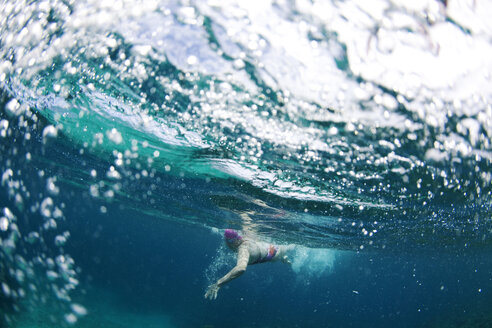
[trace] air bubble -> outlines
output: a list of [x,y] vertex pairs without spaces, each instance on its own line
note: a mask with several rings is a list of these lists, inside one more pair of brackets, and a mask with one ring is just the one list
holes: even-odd
[[66,237],[62,235],[59,235],[55,237],[55,245],[58,246],[62,246],[66,243],[67,239]]
[[245,64],[243,60],[241,59],[237,59],[235,60],[234,60],[233,64],[234,68],[238,69],[239,70],[244,68],[245,66]]
[[40,209],[41,214],[46,217],[50,217],[51,215],[51,207],[53,206],[53,202],[52,198],[48,197],[44,199],[41,204]]
[[7,169],[2,175],[1,182],[2,186],[9,180],[12,178],[13,174],[13,173],[12,169]]
[[52,177],[54,178],[48,178],[47,180],[46,187],[48,192],[53,195],[58,195],[59,191],[59,188],[55,185],[56,179],[56,177]]
[[51,270],[48,270],[46,273],[48,279],[52,281],[56,280],[59,276],[57,273]]
[[70,324],[75,324],[77,321],[77,316],[76,318],[75,314],[71,313],[70,314],[66,314],[65,317],[66,322]]
[[50,219],[48,220],[44,223],[43,228],[46,230],[52,229],[56,229],[57,225],[55,220],[54,219]]
[[40,237],[38,232],[31,232],[27,235],[26,240],[27,242],[31,244],[40,239],[38,238]]
[[42,137],[43,135],[43,139],[45,142],[47,138],[53,138],[57,137],[58,131],[56,127],[52,125],[47,125],[43,130]]
[[0,230],[3,231],[7,231],[9,226],[9,220],[5,217],[1,217],[0,220]]
[[95,198],[99,197],[99,191],[98,187],[99,188],[97,184],[93,184],[95,185],[91,185],[89,189],[91,196]]
[[0,122],[0,136],[5,138],[6,137],[8,132],[9,122],[7,120],[3,119]]
[[79,304],[73,303],[71,306],[72,310],[75,314],[79,316],[83,316],[87,314],[87,312],[86,308]]
[[117,179],[121,179],[121,175],[120,174],[114,167],[115,166],[111,166],[109,170],[106,175],[107,175],[108,178]]
[[2,290],[5,296],[10,296],[11,292],[11,291],[8,285],[4,282],[2,282],[1,287],[2,285]]
[[122,143],[123,139],[121,133],[115,128],[113,128],[109,131],[107,131],[106,136],[112,141],[117,144],[118,144]]
[[25,110],[25,108],[19,104],[19,103],[16,99],[12,99],[6,104],[5,108],[7,112],[8,115],[13,116],[18,116],[22,114]]
[[198,58],[196,56],[192,55],[188,57],[187,60],[188,65],[194,65],[198,63]]

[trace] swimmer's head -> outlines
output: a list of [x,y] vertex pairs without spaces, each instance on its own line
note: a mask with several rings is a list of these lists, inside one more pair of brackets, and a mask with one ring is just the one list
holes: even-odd
[[230,229],[226,229],[224,233],[224,237],[226,242],[229,246],[233,246],[239,244],[242,240],[242,238],[236,230]]

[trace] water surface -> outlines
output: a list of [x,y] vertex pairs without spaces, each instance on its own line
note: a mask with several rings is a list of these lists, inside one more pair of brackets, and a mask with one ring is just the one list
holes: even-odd
[[[2,321],[8,327],[41,325],[106,327],[175,326],[253,327],[468,326],[491,323],[491,232],[492,44],[491,7],[486,1],[372,1],[255,1],[251,2],[183,1],[44,1],[40,2],[18,1],[0,4],[0,87],[0,171],[1,175],[0,258]],[[221,229],[240,228],[246,223],[259,237],[273,242],[300,245],[291,268],[275,265],[257,266],[222,290],[216,303],[202,299],[205,287],[226,272],[235,261],[221,243]]]

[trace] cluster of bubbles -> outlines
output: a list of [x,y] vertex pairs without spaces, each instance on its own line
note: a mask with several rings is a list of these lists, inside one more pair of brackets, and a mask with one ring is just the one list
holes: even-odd
[[[487,170],[466,174],[458,171],[463,163],[484,168],[490,161],[491,110],[488,83],[490,48],[487,41],[488,26],[469,27],[470,22],[460,9],[435,1],[412,5],[397,1],[380,1],[377,6],[340,2],[315,3],[274,1],[246,3],[191,2],[131,4],[123,1],[110,5],[103,2],[64,3],[55,1],[5,6],[5,43],[10,46],[4,55],[3,77],[29,85],[39,106],[40,95],[51,95],[45,113],[60,125],[65,123],[64,133],[78,135],[85,122],[82,117],[116,119],[133,129],[155,137],[148,151],[154,151],[162,143],[214,150],[216,168],[281,196],[369,206],[395,203],[394,194],[404,198],[413,191],[417,198],[425,197],[430,190],[413,178],[420,169],[444,189],[465,188],[465,198],[481,198],[491,181]],[[131,133],[112,128],[98,134],[89,128],[86,145],[102,144],[105,139],[128,150]],[[483,19],[480,8],[468,8],[477,19]],[[394,186],[382,182],[392,176],[398,177]],[[384,195],[365,200],[363,195],[375,193]]]
[[[160,173],[179,177],[231,178],[247,183],[238,193],[250,193],[267,202],[263,207],[250,200],[244,201],[259,211],[249,215],[262,231],[275,231],[287,241],[359,249],[375,244],[383,247],[408,240],[423,243],[490,243],[492,224],[490,220],[491,195],[492,85],[490,4],[483,1],[420,1],[380,0],[367,3],[360,1],[194,1],[58,0],[28,1],[19,0],[0,4],[0,84],[2,91],[0,122],[0,180],[5,203],[0,205],[0,302],[20,300],[11,304],[49,302],[42,294],[61,299],[66,322],[73,323],[87,311],[71,301],[70,293],[78,284],[74,260],[62,249],[71,235],[59,227],[63,221],[65,205],[57,199],[63,190],[56,172],[36,171],[30,163],[42,161],[49,146],[63,137],[71,141],[80,155],[106,159],[101,165],[75,174],[84,177],[77,182],[93,199],[137,201],[135,207],[158,212],[163,182]],[[315,265],[331,268],[333,256],[320,255]],[[219,257],[208,271],[213,276],[228,259]],[[222,227],[225,223],[219,219],[203,224]],[[231,207],[243,202],[238,195]],[[185,181],[174,188],[187,189]],[[10,315],[7,311],[2,319],[9,322]]]
[[19,310],[35,311],[42,305],[51,307],[59,311],[61,318],[51,315],[48,319],[57,324],[64,318],[66,323],[75,323],[78,318],[86,314],[84,307],[72,301],[70,294],[79,284],[76,268],[73,258],[63,250],[71,234],[59,226],[65,219],[63,211],[66,205],[58,200],[60,189],[57,180],[57,176],[35,168],[42,158],[45,148],[57,135],[56,127],[41,122],[36,114],[28,107],[2,93],[0,120],[0,145],[1,155],[0,169],[1,175],[0,184],[1,188],[0,221],[0,273],[1,287],[0,291],[1,323],[11,326],[21,319],[14,317]]
[[217,250],[215,255],[214,255],[210,264],[205,271],[205,275],[207,286],[209,286],[217,282],[217,280],[226,274],[235,264],[236,260],[234,255],[232,251],[228,250],[225,244],[221,244],[221,245]]
[[[151,204],[157,203],[158,173],[215,178],[234,177],[261,191],[260,196],[274,203],[279,199],[288,199],[286,216],[269,222],[279,230],[304,232],[302,239],[330,240],[332,245],[371,245],[375,235],[386,232],[382,245],[407,238],[414,240],[442,231],[487,242],[490,238],[492,104],[490,25],[487,14],[489,4],[433,1],[376,1],[368,5],[360,1],[202,1],[66,1],[48,0],[5,2],[0,9],[0,85],[14,98],[5,102],[5,116],[0,121],[0,136],[7,155],[19,156],[21,146],[7,141],[15,137],[29,143],[38,118],[29,108],[33,108],[47,122],[37,133],[44,143],[63,134],[75,144],[80,154],[108,158],[111,164],[86,171],[87,190],[93,198],[139,197]],[[55,229],[57,220],[63,219],[63,205],[56,202],[57,177],[41,174],[46,191],[33,208],[46,220],[38,228]],[[2,158],[2,183],[15,207],[22,207],[31,197],[16,167]],[[135,181],[152,180],[144,193],[132,193]],[[1,222],[5,234],[11,236],[15,224],[5,215]],[[54,240],[59,248],[68,237],[62,232]],[[25,162],[44,154],[25,153]]]

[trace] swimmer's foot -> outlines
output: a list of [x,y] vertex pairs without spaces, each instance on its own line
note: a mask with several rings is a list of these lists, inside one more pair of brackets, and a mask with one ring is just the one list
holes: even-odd
[[288,257],[289,256],[283,256],[281,261],[284,263],[291,265],[292,263]]

